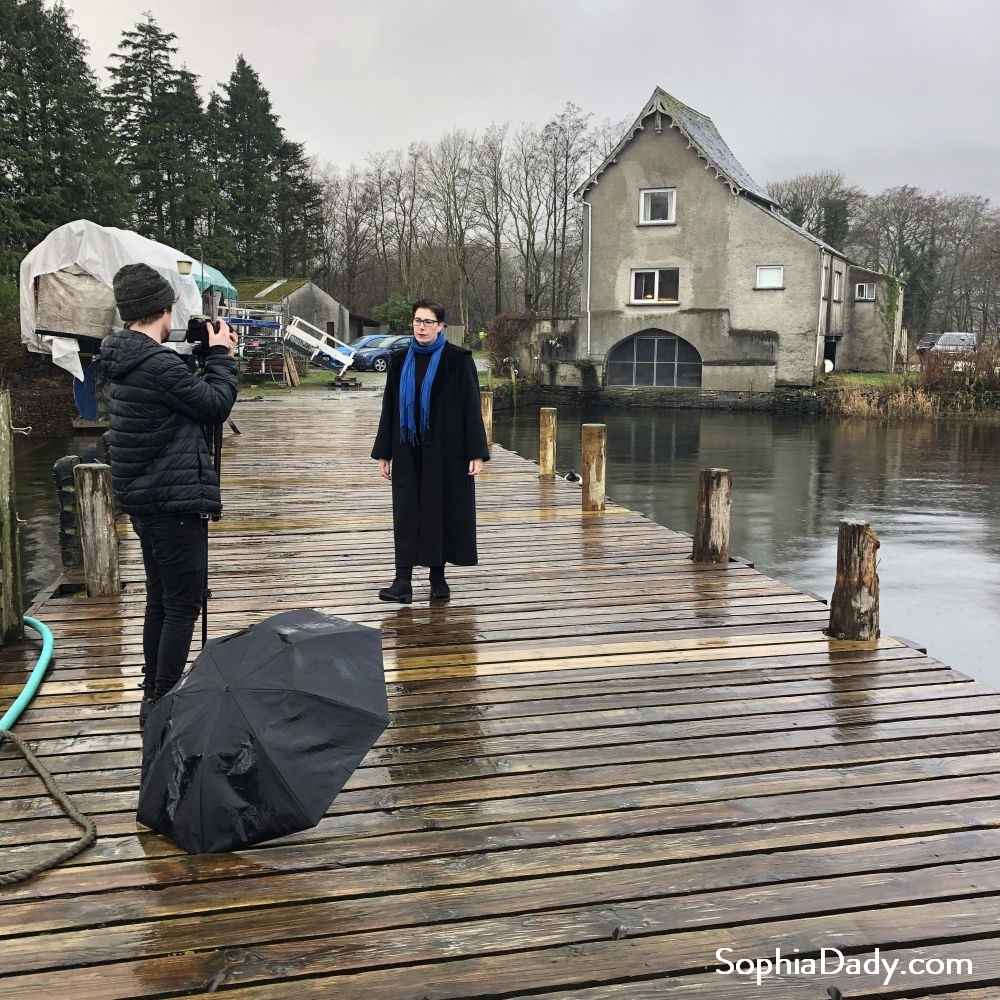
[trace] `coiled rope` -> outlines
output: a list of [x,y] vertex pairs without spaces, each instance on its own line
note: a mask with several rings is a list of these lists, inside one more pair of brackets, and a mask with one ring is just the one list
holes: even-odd
[[7,740],[20,751],[29,765],[39,777],[49,793],[70,820],[84,831],[77,841],[46,856],[34,864],[0,875],[0,887],[14,884],[23,881],[63,863],[93,844],[96,839],[96,826],[93,821],[78,810],[67,795],[57,786],[53,777],[29,747],[8,728],[13,725],[37,690],[50,661],[53,647],[52,633],[45,624],[25,615],[23,622],[42,636],[43,648],[35,667],[18,698],[0,720],[0,742]]

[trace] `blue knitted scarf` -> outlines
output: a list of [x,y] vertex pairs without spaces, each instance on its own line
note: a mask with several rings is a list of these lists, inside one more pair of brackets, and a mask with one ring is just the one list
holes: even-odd
[[[402,441],[414,444],[427,439],[430,423],[430,403],[432,387],[440,358],[446,339],[443,332],[438,334],[436,340],[427,346],[421,346],[415,337],[408,351],[401,373],[399,393],[400,427]],[[416,415],[415,382],[416,354],[431,355],[421,386],[419,429]]]

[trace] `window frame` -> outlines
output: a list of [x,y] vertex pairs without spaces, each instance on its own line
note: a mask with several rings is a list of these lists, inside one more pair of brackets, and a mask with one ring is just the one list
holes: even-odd
[[[663,187],[661,188],[653,188],[639,189],[638,225],[643,226],[676,225],[676,187]],[[644,211],[647,195],[660,193],[669,195],[669,217],[665,219],[644,219]]]
[[833,274],[832,298],[834,302],[838,302],[842,301],[843,272],[834,269]]
[[[784,265],[771,264],[773,265],[756,265],[754,290],[782,290],[785,288],[784,281]],[[779,274],[779,280],[778,284],[761,284],[761,270],[770,271],[778,270]]]
[[[875,282],[855,282],[855,301],[864,301],[871,302],[875,301]],[[865,293],[860,295],[858,293],[858,289],[864,289]],[[866,293],[870,288],[871,294]]]
[[[629,274],[628,304],[648,306],[652,305],[665,306],[677,305],[680,301],[680,267],[653,267],[647,266],[645,267],[631,268]],[[659,298],[660,273],[665,271],[673,271],[677,273],[677,283],[678,287],[677,298],[673,299],[663,299]],[[652,272],[655,276],[653,297],[649,298],[635,299],[635,278],[637,274],[647,274]]]
[[[617,345],[609,354],[607,360],[607,385],[612,388],[635,389],[698,389],[702,388],[704,360],[693,344],[674,334],[660,330],[642,330]],[[629,366],[631,374],[631,382],[618,381],[615,377],[614,366]],[[671,369],[673,380],[670,384],[657,382],[662,369]],[[630,357],[624,359],[615,357],[626,344],[630,343]],[[642,353],[650,355],[640,359],[640,341],[650,342],[652,350],[647,349]],[[687,355],[691,352],[699,359],[695,362],[688,357],[681,361],[682,354]],[[682,375],[695,376],[691,381],[680,379]],[[640,375],[650,376],[651,380],[641,379]]]

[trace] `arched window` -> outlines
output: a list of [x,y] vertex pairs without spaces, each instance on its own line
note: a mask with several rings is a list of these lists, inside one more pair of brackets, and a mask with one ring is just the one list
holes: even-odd
[[607,367],[607,385],[612,386],[683,388],[702,386],[702,360],[698,351],[688,342],[662,330],[650,329],[638,333],[616,346],[609,356]]

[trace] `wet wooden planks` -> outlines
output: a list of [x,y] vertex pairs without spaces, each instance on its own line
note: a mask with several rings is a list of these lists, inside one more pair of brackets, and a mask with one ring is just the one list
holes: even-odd
[[[367,455],[378,415],[375,399],[304,396],[239,406],[242,435],[225,439],[226,518],[212,531],[210,633],[223,634],[282,609],[309,605],[382,628],[393,723],[315,830],[233,855],[189,856],[134,823],[140,741],[136,726],[141,664],[142,572],[135,537],[123,528],[122,599],[48,598],[33,610],[56,632],[58,662],[17,728],[100,828],[98,844],[70,865],[0,893],[0,997],[151,997],[218,992],[237,997],[713,997],[821,997],[832,984],[849,997],[1000,996],[1000,810],[1000,696],[899,639],[849,644],[824,637],[825,605],[737,561],[721,568],[692,566],[689,539],[614,505],[604,514],[581,515],[579,487],[537,479],[537,467],[499,449],[479,485],[481,566],[450,571],[454,602],[430,608],[420,579],[413,607],[381,606],[372,596],[393,572],[389,495]],[[31,862],[75,832],[6,747],[0,751],[0,844],[6,869]],[[835,971],[764,978],[721,974],[720,947],[733,961],[838,949],[846,956],[941,960],[940,974]],[[35,654],[29,646],[0,653],[0,700],[14,698]]]

